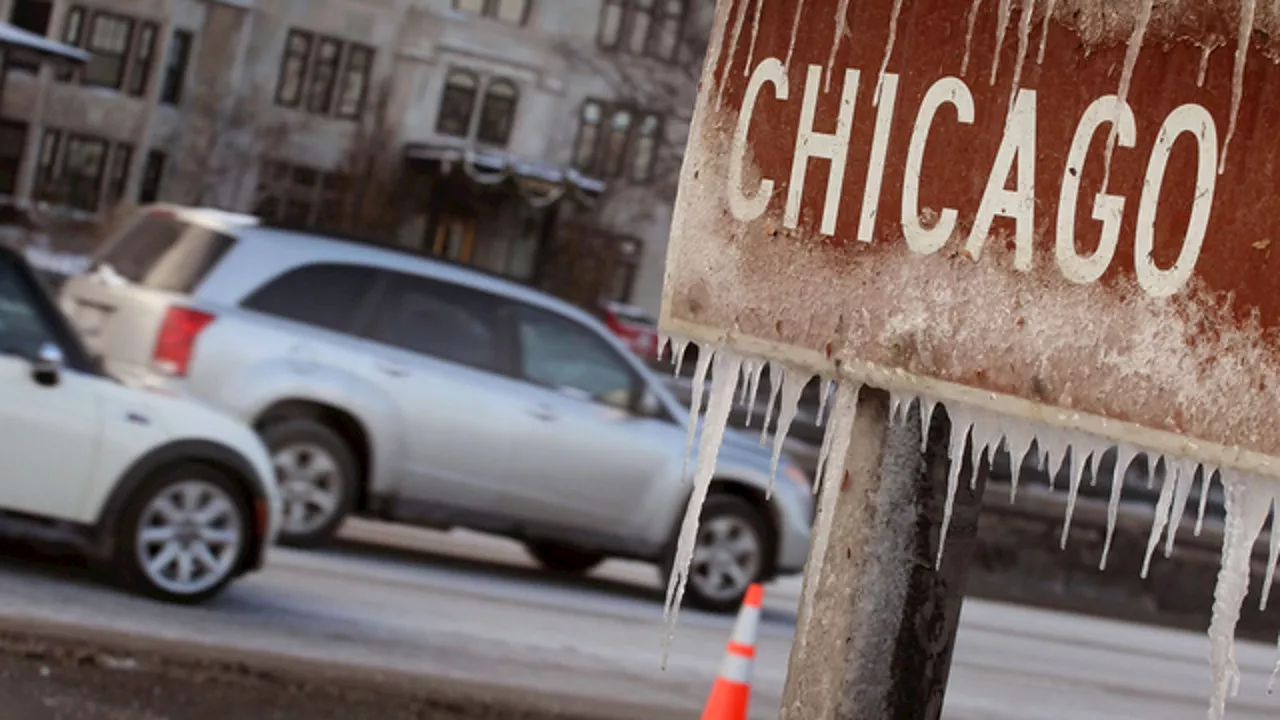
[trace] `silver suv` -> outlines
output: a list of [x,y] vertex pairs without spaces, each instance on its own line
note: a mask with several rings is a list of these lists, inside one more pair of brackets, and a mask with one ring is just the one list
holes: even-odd
[[[374,244],[265,227],[256,218],[203,209],[150,205],[105,243],[85,274],[67,280],[59,301],[107,371],[127,383],[194,397],[242,417],[260,432],[272,455],[285,504],[281,541],[302,547],[324,543],[349,513],[436,528],[464,527],[518,538],[547,569],[583,574],[607,557],[642,558],[667,570],[692,482],[682,474],[689,411],[654,373],[595,318],[546,294],[487,274]],[[734,611],[749,582],[803,570],[813,510],[807,476],[791,461],[782,460],[776,492],[766,498],[770,458],[754,437],[728,432],[700,532],[689,588],[690,603],[709,610]]]

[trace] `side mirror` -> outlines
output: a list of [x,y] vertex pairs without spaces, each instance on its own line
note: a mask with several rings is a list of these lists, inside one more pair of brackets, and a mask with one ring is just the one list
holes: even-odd
[[64,356],[59,346],[51,342],[45,342],[38,349],[36,358],[32,363],[32,376],[36,383],[45,386],[52,386],[57,384],[64,362]]
[[635,414],[640,417],[650,418],[660,416],[662,408],[658,398],[653,392],[646,389],[642,390],[636,402],[635,410]]

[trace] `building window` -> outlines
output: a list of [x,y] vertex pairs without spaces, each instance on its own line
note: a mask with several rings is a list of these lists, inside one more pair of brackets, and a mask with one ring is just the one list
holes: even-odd
[[[51,17],[52,3],[48,0],[15,0],[11,8],[9,20],[14,26],[26,30],[42,37],[47,36]],[[40,63],[31,62],[18,58],[9,60],[9,68],[31,73],[37,72]]]
[[603,0],[597,41],[601,47],[636,55],[648,56],[667,61],[675,60],[678,53],[680,36],[686,10],[686,0]]
[[373,56],[373,49],[353,45],[348,53],[339,88],[337,111],[338,117],[349,118],[358,118],[363,108],[368,89]]
[[335,201],[334,191],[344,191],[350,185],[340,174],[327,172],[305,166],[276,161],[264,161],[261,169],[254,213],[267,220],[296,227],[311,227],[333,224],[335,216],[335,208],[326,205],[337,204],[340,208],[344,200]]
[[88,26],[84,48],[93,54],[83,72],[83,83],[87,85],[119,89],[122,83],[134,29],[134,21],[126,17],[100,11],[94,13]]
[[175,30],[171,41],[166,59],[159,101],[164,104],[177,105],[181,102],[191,51],[193,36],[191,32],[184,30]]
[[500,78],[489,81],[485,91],[476,138],[481,142],[504,147],[508,142],[514,121],[519,95],[516,85],[508,79]]
[[637,183],[645,183],[652,179],[658,150],[662,143],[662,118],[657,114],[639,111],[625,106],[609,106],[597,100],[588,100],[582,107],[578,136],[574,151],[574,164],[578,169],[604,178],[625,177]]
[[155,23],[145,22],[141,26],[132,60],[126,89],[129,94],[139,98],[145,94],[150,75],[152,62],[155,50],[156,37],[158,28]]
[[0,120],[0,194],[12,196],[15,191],[17,179],[22,158],[24,153],[28,128],[26,124],[7,120]]
[[97,211],[109,147],[105,139],[67,133],[54,129],[46,129],[42,140],[38,163],[36,197],[42,201],[92,212]]
[[366,99],[374,52],[370,47],[327,37],[318,38],[305,31],[291,30],[286,40],[276,92],[276,104],[288,107],[304,106],[309,113],[355,119],[361,115]]
[[478,77],[470,71],[454,68],[449,71],[441,101],[436,130],[438,134],[464,137],[468,134],[479,85]]
[[475,15],[489,18],[513,25],[524,25],[527,20],[530,0],[454,0],[455,9]]
[[56,74],[57,80],[71,82],[78,76],[82,84],[125,91],[134,97],[145,94],[154,60],[158,26],[155,22],[143,21],[109,12],[74,6],[68,10],[63,29],[63,42],[85,49],[92,55],[89,61],[82,69],[62,68]]
[[140,185],[138,202],[143,204],[154,203],[158,198],[166,161],[166,153],[156,150],[150,150],[145,161]]
[[121,200],[124,196],[133,149],[132,145],[122,143],[115,146],[112,150],[109,168],[107,176],[106,195],[107,206],[113,205]]

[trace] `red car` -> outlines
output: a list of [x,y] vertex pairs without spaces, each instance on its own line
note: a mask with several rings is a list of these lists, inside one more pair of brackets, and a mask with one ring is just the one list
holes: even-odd
[[602,304],[601,313],[605,323],[635,353],[648,361],[655,360],[658,350],[658,336],[656,320],[641,308],[621,303],[609,301]]

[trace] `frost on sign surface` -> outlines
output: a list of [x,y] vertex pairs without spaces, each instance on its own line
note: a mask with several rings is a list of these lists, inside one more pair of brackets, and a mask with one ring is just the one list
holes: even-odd
[[[1165,457],[1173,479],[1157,510],[1150,551],[1196,476],[1220,476],[1229,497],[1228,533],[1212,628],[1215,714],[1232,688],[1231,636],[1248,578],[1246,557],[1273,503],[1280,471],[1280,424],[1269,421],[1280,405],[1280,294],[1271,260],[1280,148],[1264,124],[1280,104],[1280,5],[1246,0],[877,0],[720,0],[671,233],[661,325],[666,333],[728,352],[715,383],[736,383],[741,363],[757,357],[840,380],[845,388],[863,383],[944,404],[960,428],[952,453],[1004,445],[1016,454],[1036,437],[1041,448],[1078,447],[1077,464],[1109,445]],[[696,483],[709,481],[717,434],[705,433],[699,450]],[[716,390],[708,421],[716,424],[733,387]],[[694,526],[687,524],[681,548],[687,552]]]

